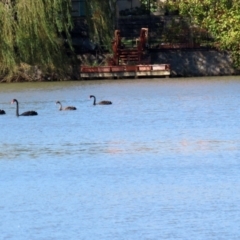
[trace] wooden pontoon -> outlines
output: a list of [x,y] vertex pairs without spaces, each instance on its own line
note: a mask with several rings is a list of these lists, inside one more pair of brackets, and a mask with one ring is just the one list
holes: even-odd
[[128,78],[132,77],[136,78],[141,77],[149,77],[147,78],[156,77],[170,77],[170,64],[150,64],[150,58],[146,57],[148,36],[148,28],[141,28],[139,37],[136,40],[136,48],[127,48],[122,44],[120,30],[115,30],[114,37],[112,44],[113,56],[108,59],[108,66],[100,66],[96,67],[88,66],[81,66],[80,73],[81,80],[82,79],[110,78]]
[[114,66],[90,67],[88,66],[81,66],[81,71],[80,75],[81,79],[88,79],[107,78],[113,78],[111,79],[118,78],[116,79],[123,78],[128,78],[149,77],[147,78],[156,77],[169,77],[170,75],[170,65],[168,64],[155,64],[151,65],[130,65],[122,66],[124,65]]

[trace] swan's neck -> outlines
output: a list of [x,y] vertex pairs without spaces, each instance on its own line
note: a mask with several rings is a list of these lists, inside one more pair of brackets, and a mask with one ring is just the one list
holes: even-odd
[[19,116],[19,105],[17,101],[16,104],[16,116]]
[[62,104],[61,103],[57,103],[59,104],[59,109],[61,112],[62,108]]
[[97,97],[93,96],[94,99],[93,104],[94,105],[96,105],[96,98]]

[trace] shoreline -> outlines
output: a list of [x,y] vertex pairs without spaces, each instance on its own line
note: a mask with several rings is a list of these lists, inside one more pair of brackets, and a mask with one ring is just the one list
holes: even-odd
[[[136,74],[137,70],[130,70],[128,75],[125,70],[121,70],[113,74],[109,74],[109,68],[134,68],[134,65],[107,66],[106,64],[109,54],[78,54],[77,56],[79,63],[68,67],[72,69],[71,74],[65,74],[64,77],[56,73],[48,74],[50,73],[44,73],[41,69],[36,66],[30,66],[26,69],[19,71],[19,76],[15,76],[12,80],[2,78],[1,83],[28,82],[40,82],[63,81],[71,81],[73,78],[76,81],[83,81],[85,77],[89,80],[102,79],[106,77],[108,79],[124,78],[159,77],[179,78],[182,77],[195,77],[226,76],[236,76],[240,75],[240,69],[234,68],[232,59],[230,53],[224,51],[220,51],[212,49],[208,50],[204,49],[163,49],[165,50],[152,51],[154,50],[149,51],[151,58],[150,63],[142,65],[142,67],[152,65],[161,66],[165,65],[169,66],[168,72],[163,73],[153,74],[149,71],[142,71]],[[92,72],[88,77],[85,73],[81,71],[84,67],[89,69],[98,68],[103,68],[105,72],[102,74],[97,74]]]

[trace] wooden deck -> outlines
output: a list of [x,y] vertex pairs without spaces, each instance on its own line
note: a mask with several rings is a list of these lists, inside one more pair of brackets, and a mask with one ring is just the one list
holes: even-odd
[[116,79],[123,78],[132,78],[145,77],[149,78],[156,77],[169,77],[170,75],[170,65],[168,64],[154,64],[152,65],[130,65],[108,66],[103,66],[97,67],[85,66],[81,66],[80,78],[83,79],[89,79],[108,78],[113,79],[118,78]]

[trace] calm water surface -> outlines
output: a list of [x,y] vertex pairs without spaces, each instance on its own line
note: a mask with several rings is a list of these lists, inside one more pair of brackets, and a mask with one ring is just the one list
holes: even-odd
[[[78,239],[82,240],[157,239],[240,239],[240,99],[240,77],[222,77],[217,78],[160,79],[109,81],[4,84],[0,84],[0,109],[4,109],[7,114],[0,117],[0,220],[0,239],[17,240],[61,240]],[[9,104],[13,98],[19,99],[20,111],[35,110],[40,114],[34,117],[15,117],[15,105]],[[96,95],[97,101],[112,100],[113,106],[92,106],[91,94]],[[59,111],[55,103],[58,99],[65,106],[72,105],[78,107],[77,111]]]

